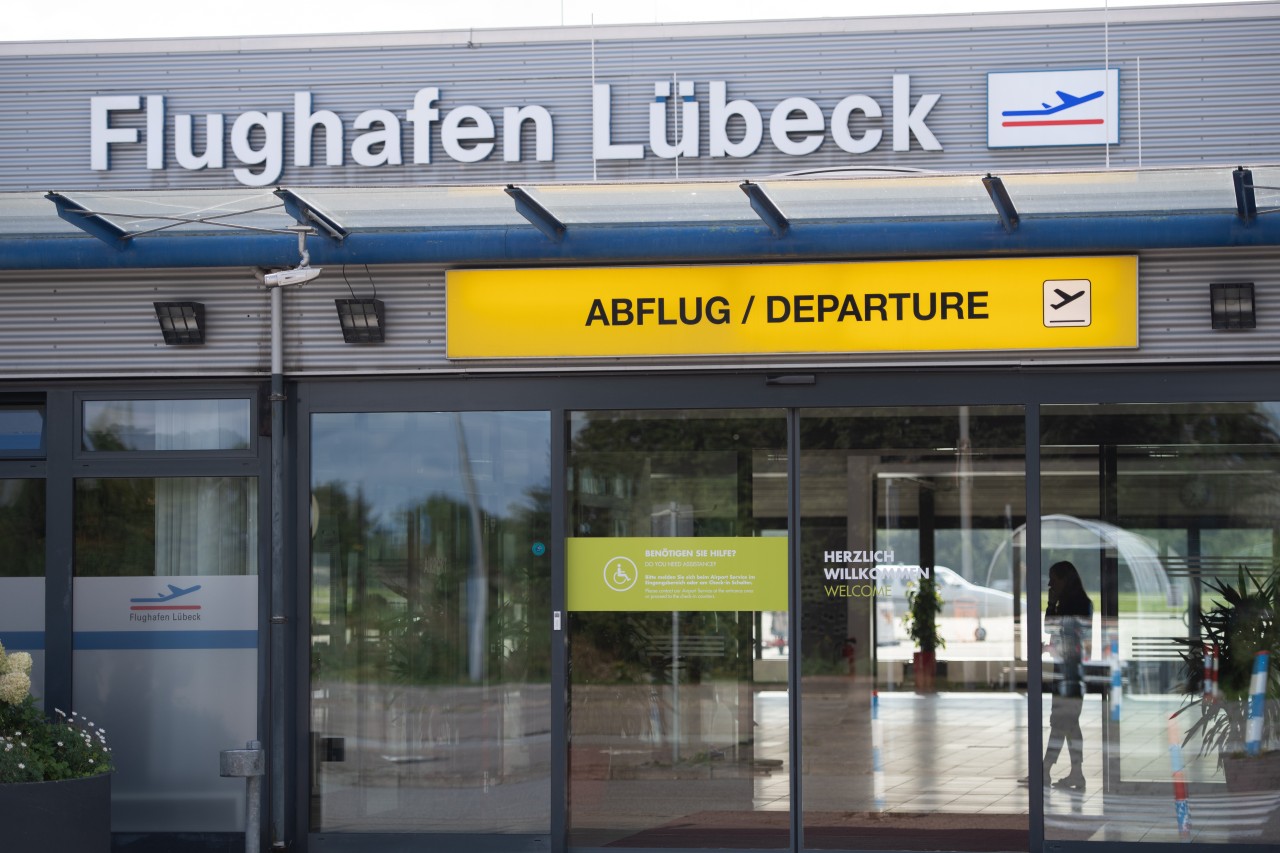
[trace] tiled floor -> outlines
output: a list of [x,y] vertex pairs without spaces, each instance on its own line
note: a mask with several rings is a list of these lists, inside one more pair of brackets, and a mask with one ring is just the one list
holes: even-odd
[[[1025,696],[1017,693],[944,693],[928,695],[900,692],[879,694],[877,719],[870,724],[869,741],[881,744],[879,765],[861,749],[848,747],[851,719],[855,717],[836,694],[819,692],[804,701],[806,728],[845,731],[839,745],[806,736],[805,808],[826,811],[836,804],[824,795],[833,787],[826,775],[842,767],[845,779],[863,766],[873,766],[869,797],[862,793],[872,809],[886,814],[1027,815],[1029,790],[1018,782],[1027,768]],[[1086,697],[1080,720],[1085,748],[1085,792],[1045,789],[1045,838],[1121,841],[1180,841],[1184,836],[1195,841],[1280,843],[1280,779],[1268,793],[1228,796],[1214,755],[1200,757],[1192,747],[1182,752],[1191,793],[1187,800],[1191,824],[1180,829],[1175,811],[1168,718],[1181,704],[1177,697],[1130,697],[1123,706],[1117,741],[1104,750],[1105,709],[1098,695]],[[1069,769],[1065,749],[1052,775],[1060,779]],[[849,785],[837,785],[848,808]],[[1104,768],[1104,752],[1119,758]],[[1048,696],[1042,709],[1046,722],[1050,713]],[[807,752],[817,749],[821,757],[811,762]],[[819,792],[811,797],[809,790],[816,783]]]
[[[751,691],[727,681],[684,686],[682,718],[673,721],[660,689],[604,690],[575,706],[569,780],[569,825],[573,846],[786,848],[790,842],[793,776],[791,738],[797,728],[802,737],[800,785],[806,847],[832,849],[1025,850],[1029,844],[1032,789],[1018,782],[1027,772],[1030,745],[1025,694],[1003,690],[919,694],[903,691],[880,692],[874,710],[870,684],[847,677],[806,677],[800,697],[801,719],[793,724],[786,691]],[[423,742],[412,755],[392,754],[384,740],[348,739],[346,761],[322,764],[325,830],[350,831],[373,827],[411,832],[448,823],[493,827],[499,814],[513,832],[547,824],[550,738],[544,727],[503,741],[501,775],[479,781],[449,769],[480,764],[487,741],[455,734]],[[1117,736],[1099,696],[1089,695],[1082,704],[1085,792],[1043,789],[1046,839],[1175,842],[1183,840],[1174,807],[1168,717],[1180,702],[1173,696],[1126,696]],[[1185,750],[1190,840],[1280,844],[1280,779],[1262,794],[1227,795],[1215,759]],[[667,733],[673,728],[687,734],[677,745]],[[1067,772],[1065,756],[1053,773],[1058,779]],[[500,712],[475,703],[476,714]],[[421,732],[435,731],[424,719]],[[1041,714],[1050,716],[1047,696]]]

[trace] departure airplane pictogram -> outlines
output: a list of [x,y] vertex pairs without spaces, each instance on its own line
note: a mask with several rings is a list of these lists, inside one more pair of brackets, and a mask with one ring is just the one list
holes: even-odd
[[172,584],[168,584],[169,594],[161,594],[157,597],[149,598],[133,598],[129,600],[133,603],[160,603],[169,601],[191,593],[200,589],[201,585],[198,584],[186,589],[181,588]]
[[1093,100],[1103,96],[1104,90],[1099,90],[1083,96],[1075,96],[1063,91],[1059,90],[1055,93],[1060,99],[1061,103],[1053,106],[1042,102],[1043,109],[1037,110],[1007,110],[1002,112],[1002,116],[1044,116],[1051,115]]
[[1058,288],[1054,288],[1054,292],[1063,300],[1050,306],[1054,311],[1063,307],[1085,295],[1086,290],[1081,290],[1073,294],[1070,294]]

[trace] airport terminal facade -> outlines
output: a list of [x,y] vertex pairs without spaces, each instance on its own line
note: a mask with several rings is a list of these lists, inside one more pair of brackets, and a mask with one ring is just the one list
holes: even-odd
[[[270,848],[323,851],[675,849],[1077,851],[1184,842],[1272,849],[1280,839],[1276,664],[1215,635],[1231,585],[1275,582],[1280,526],[1280,154],[1280,3],[1062,12],[263,38],[0,44],[0,643],[33,653],[45,707],[77,708],[108,728],[117,757],[111,819],[116,850],[235,849],[246,823],[244,780],[219,776],[219,753],[258,739],[265,751],[261,841]],[[1073,564],[1093,612],[1080,620],[1075,667],[1059,618],[1045,616],[1051,565]],[[931,583],[940,599],[938,648],[921,648],[911,605]],[[1271,672],[1256,704],[1236,682],[1243,657]]]

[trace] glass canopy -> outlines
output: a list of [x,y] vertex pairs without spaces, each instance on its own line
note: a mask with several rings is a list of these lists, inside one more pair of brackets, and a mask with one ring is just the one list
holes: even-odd
[[[758,183],[790,222],[926,221],[991,219],[997,213],[979,174],[854,174],[832,172],[757,179]],[[1237,204],[1231,167],[1048,173],[1011,173],[1000,176],[1021,219],[1044,217],[1200,213],[1235,213]],[[740,224],[759,221],[737,180],[725,181],[542,185],[522,187],[566,226],[589,224],[609,225]],[[352,232],[528,226],[501,185],[381,188],[289,187],[290,191]],[[205,189],[67,192],[61,194],[88,212],[71,216],[102,217],[128,235],[217,233],[235,229],[283,231],[297,224],[270,189]],[[75,234],[75,226],[59,218],[54,202],[39,192],[0,194],[0,237]],[[1260,215],[1280,207],[1280,165],[1252,169]]]

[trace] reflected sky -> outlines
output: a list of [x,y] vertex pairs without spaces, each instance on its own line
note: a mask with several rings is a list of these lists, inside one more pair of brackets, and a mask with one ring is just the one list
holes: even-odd
[[386,521],[435,494],[463,502],[468,499],[464,461],[469,464],[481,509],[490,515],[505,516],[516,506],[530,506],[530,490],[549,490],[550,452],[550,415],[546,412],[381,412],[373,413],[328,413],[312,415],[312,488],[339,481],[350,493],[360,492],[370,508],[370,518]]

